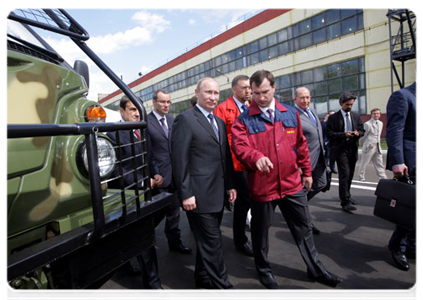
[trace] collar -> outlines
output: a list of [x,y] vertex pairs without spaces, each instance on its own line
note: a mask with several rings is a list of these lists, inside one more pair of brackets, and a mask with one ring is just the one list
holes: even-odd
[[[266,112],[268,108],[273,108],[269,106],[270,107],[263,108],[263,110],[257,105],[255,101],[252,101],[251,105],[249,107],[249,116],[260,114],[264,111],[265,112]],[[289,110],[286,108],[280,103],[274,99],[273,98],[272,104],[273,102],[273,107],[274,111],[279,110],[277,111],[283,112]]]
[[[346,116],[346,112],[341,109],[342,110],[340,110],[344,119]],[[351,117],[351,112],[352,111],[348,112],[350,117]]]
[[260,112],[267,113],[268,108],[269,109],[272,109],[274,113],[275,111],[275,99],[273,98],[270,104],[266,107],[260,107],[258,108],[262,111]]
[[158,114],[158,113],[153,110],[152,111],[153,115],[156,117],[159,122],[161,121],[159,120],[163,118],[165,119],[165,123],[167,123],[166,116],[167,115],[162,116]]
[[208,116],[210,113],[213,114],[213,111],[211,112],[206,111],[204,108],[202,108],[197,102],[196,106],[200,111],[207,119],[208,121]]
[[[295,107],[299,110],[305,114],[307,114],[306,110],[305,110],[301,108],[295,103]],[[308,109],[310,112],[311,114],[311,111],[312,110]]]
[[242,105],[244,105],[248,107],[247,105],[242,103],[233,95],[232,97],[234,100],[234,101],[238,108],[240,112],[243,112],[242,107]]

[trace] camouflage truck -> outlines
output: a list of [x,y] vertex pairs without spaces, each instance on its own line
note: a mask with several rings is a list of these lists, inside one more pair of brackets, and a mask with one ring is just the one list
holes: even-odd
[[[153,214],[170,204],[171,194],[163,193],[152,198],[150,184],[149,157],[146,133],[147,121],[146,112],[141,102],[132,92],[85,43],[90,36],[66,11],[59,9],[25,10],[17,9],[8,15],[7,54],[7,223],[8,282],[14,288],[90,288],[100,286],[118,268],[147,248],[154,246],[154,229]],[[104,109],[96,102],[87,100],[89,77],[87,63],[77,60],[72,68],[39,34],[41,30],[47,30],[69,37],[130,99],[140,112],[141,121],[107,123]],[[120,145],[113,145],[105,133],[109,132],[141,129],[142,165],[133,165],[134,179],[136,174],[143,174],[137,180],[143,182],[142,188],[124,186],[123,182],[115,189],[108,188],[108,183],[123,176],[122,170],[117,177],[111,178],[112,170],[121,164]]]

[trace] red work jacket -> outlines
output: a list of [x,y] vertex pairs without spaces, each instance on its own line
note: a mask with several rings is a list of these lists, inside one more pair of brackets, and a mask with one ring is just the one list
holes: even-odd
[[[300,118],[295,108],[290,106],[281,104],[275,100],[276,105],[275,114],[275,122],[272,124],[268,116],[262,112],[255,102],[237,118],[232,127],[232,149],[236,156],[246,168],[248,172],[248,179],[251,199],[260,202],[266,202],[282,198],[299,192],[303,188],[299,168],[301,168],[304,176],[311,177],[312,171],[311,167],[307,142],[303,134]],[[273,165],[273,169],[268,173],[258,171],[255,165],[258,159],[265,156],[269,158]]]
[[[232,96],[231,95],[228,99],[216,107],[212,113],[222,119],[225,122],[227,131],[228,139],[230,146],[232,142],[232,126],[237,117],[241,114]],[[232,150],[231,150],[234,167],[234,171],[245,171],[245,168],[239,160],[237,159]]]

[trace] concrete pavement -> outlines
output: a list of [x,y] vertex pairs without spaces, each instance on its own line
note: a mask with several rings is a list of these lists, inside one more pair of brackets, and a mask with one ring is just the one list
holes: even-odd
[[[306,272],[306,267],[293,240],[280,211],[276,209],[273,225],[269,231],[270,245],[269,258],[273,272],[280,289],[299,291],[307,289],[334,291],[348,290],[348,294],[340,294],[350,296],[355,292],[375,292],[382,293],[384,299],[405,295],[412,295],[416,292],[413,287],[416,282],[416,260],[410,260],[411,269],[407,273],[396,268],[388,250],[388,242],[395,225],[373,216],[373,209],[376,198],[374,192],[378,180],[372,165],[368,165],[366,172],[366,182],[353,181],[352,196],[358,201],[357,210],[353,214],[342,211],[338,198],[337,175],[334,175],[331,190],[325,193],[320,193],[311,201],[309,206],[313,221],[316,227],[321,230],[321,234],[314,237],[320,259],[328,270],[342,277],[344,281],[335,289],[309,281]],[[156,246],[159,262],[159,273],[164,289],[185,290],[195,289],[194,274],[195,254],[185,255],[169,251],[164,233],[164,221],[156,228]],[[235,250],[232,239],[232,212],[225,211],[221,228],[223,235],[223,250],[230,281],[236,290],[263,290],[264,288],[258,281],[253,258],[245,256]],[[103,285],[102,289],[143,289],[140,276],[131,276],[122,271],[117,271],[110,281]],[[189,228],[185,213],[182,212],[180,225],[183,243],[195,250],[195,240]],[[245,299],[254,294],[257,300],[257,294],[247,293]],[[388,178],[392,178],[392,173],[387,171]],[[259,298],[271,294],[261,294]]]

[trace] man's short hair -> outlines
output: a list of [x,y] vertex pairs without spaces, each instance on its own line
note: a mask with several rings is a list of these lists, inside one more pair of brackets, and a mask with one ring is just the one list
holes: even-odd
[[354,99],[355,101],[356,97],[355,94],[352,92],[345,92],[340,95],[339,102],[341,105],[346,102],[352,99]]
[[249,77],[246,75],[238,75],[234,77],[232,81],[232,88],[235,87],[238,83],[238,82],[242,80],[243,81],[249,80]]
[[378,108],[374,108],[371,110],[371,114],[376,111],[380,111],[380,109]]
[[252,83],[255,83],[257,87],[258,87],[263,83],[264,79],[268,79],[270,83],[271,86],[273,87],[275,83],[275,79],[273,75],[270,71],[264,70],[258,70],[260,71],[256,71],[250,78],[250,84],[252,87]]
[[197,102],[197,98],[194,94],[194,96],[190,98],[190,104],[193,108],[196,104]]
[[152,97],[154,101],[157,101],[158,99],[158,93],[160,93],[160,92],[167,95],[168,93],[169,95],[169,92],[163,89],[159,89],[159,90],[153,92],[153,96]]
[[210,77],[205,77],[201,78],[197,83],[197,87],[195,88],[199,91],[200,91],[204,81],[209,80],[211,80],[217,83],[217,82],[214,78]]
[[[124,109],[124,110],[126,109],[126,105],[129,101],[130,102],[132,101],[125,95],[123,96],[122,97],[120,101],[120,108]],[[137,98],[141,101],[142,103],[142,99],[141,98]]]
[[125,94],[121,99],[120,102],[120,108],[124,109],[125,111],[126,107],[126,104],[131,101],[130,100]]

